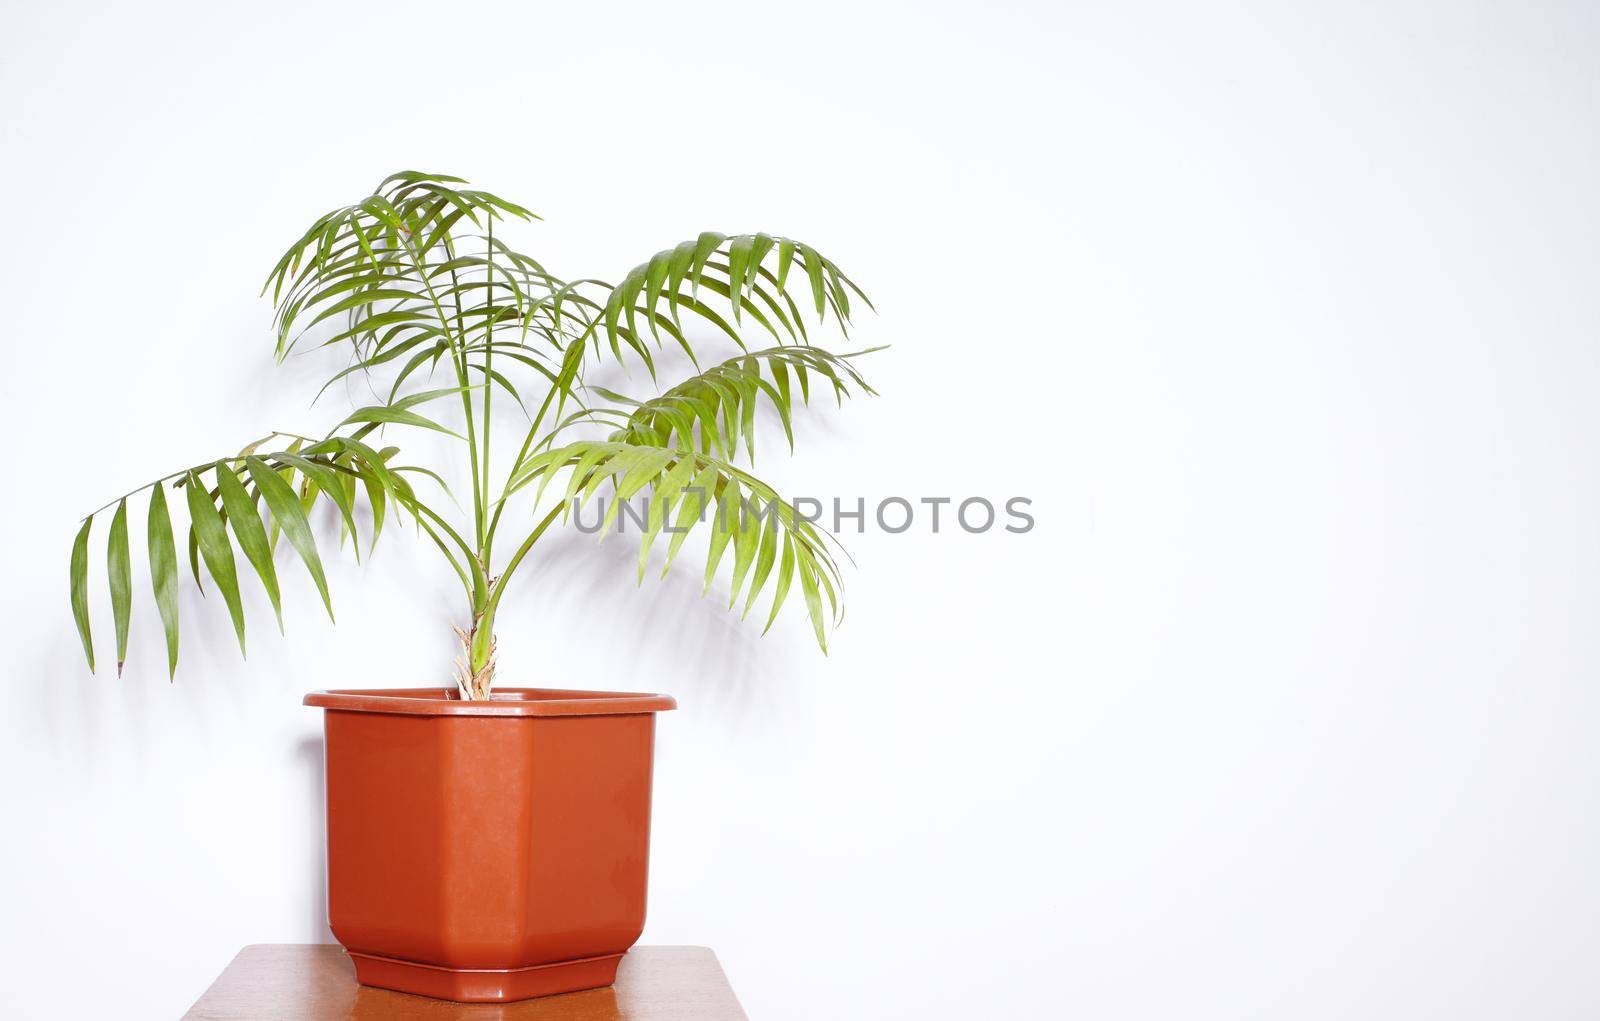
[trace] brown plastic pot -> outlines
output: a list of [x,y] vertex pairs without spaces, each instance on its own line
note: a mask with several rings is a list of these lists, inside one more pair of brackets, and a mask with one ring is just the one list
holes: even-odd
[[610,985],[620,959],[642,932],[645,914],[655,712],[676,708],[674,699],[663,695],[544,689],[499,689],[489,702],[459,700],[449,688],[314,692],[303,703],[325,709],[329,921],[334,936],[346,947],[362,984],[466,1002],[501,1002]]

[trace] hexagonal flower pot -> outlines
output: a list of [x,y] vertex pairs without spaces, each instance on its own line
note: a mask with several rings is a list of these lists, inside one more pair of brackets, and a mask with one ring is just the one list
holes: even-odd
[[329,921],[364,984],[465,1002],[500,1002],[610,985],[620,959],[642,932],[645,911],[655,712],[675,708],[674,699],[661,695],[544,689],[499,689],[489,701],[464,701],[443,688],[315,692],[303,702],[325,709]]

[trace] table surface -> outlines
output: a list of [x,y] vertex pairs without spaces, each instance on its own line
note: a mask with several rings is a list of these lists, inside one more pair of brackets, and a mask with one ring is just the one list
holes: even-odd
[[714,954],[709,948],[684,946],[634,947],[621,961],[615,986],[503,1004],[463,1004],[357,985],[351,963],[341,947],[331,944],[259,944],[245,947],[184,1016],[184,1021],[290,1021],[412,1021],[418,1019],[469,1021],[748,1021]]

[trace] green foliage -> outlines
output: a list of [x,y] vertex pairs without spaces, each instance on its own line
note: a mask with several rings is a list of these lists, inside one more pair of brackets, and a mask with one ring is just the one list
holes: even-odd
[[[825,649],[827,620],[839,617],[841,581],[828,536],[797,516],[773,489],[733,463],[741,443],[753,464],[756,411],[763,403],[776,412],[793,449],[793,409],[824,384],[836,398],[872,392],[851,359],[814,345],[806,319],[848,333],[853,301],[871,304],[839,267],[807,244],[774,235],[702,233],[639,264],[614,285],[595,279],[563,280],[496,234],[507,222],[538,219],[529,210],[454,178],[408,171],[390,176],[368,198],[320,216],[287,250],[268,276],[278,358],[315,347],[346,348],[346,363],[322,389],[355,375],[382,400],[354,411],[323,438],[273,432],[232,455],[197,464],[146,484],[82,520],[69,565],[72,610],[92,670],[94,661],[88,606],[88,547],[94,518],[114,505],[106,556],[119,672],[125,656],[133,593],[126,517],[129,499],[148,492],[148,572],[174,673],[178,654],[178,560],[166,489],[183,490],[191,571],[199,585],[203,568],[222,597],[243,652],[246,634],[237,546],[283,625],[276,548],[286,537],[332,617],[332,603],[311,517],[318,504],[330,505],[360,559],[359,511],[364,502],[374,545],[387,519],[405,516],[436,546],[461,583],[472,621],[468,674],[492,672],[492,623],[505,585],[561,508],[522,528],[514,554],[502,562],[494,551],[509,500],[534,484],[540,496],[558,473],[569,473],[563,506],[609,491],[611,521],[621,501],[649,490],[649,516],[639,554],[640,578],[659,535],[670,534],[664,560],[669,568],[688,532],[705,523],[711,547],[704,573],[708,588],[724,559],[731,560],[731,603],[748,615],[763,590],[771,593],[768,628],[797,581],[818,641]],[[389,428],[426,430],[464,444],[470,473],[472,522],[459,528],[414,489],[407,475],[445,484],[436,469],[398,463],[398,447],[370,447],[369,436]],[[583,381],[596,362],[639,362],[655,379],[658,353],[670,342],[700,368],[695,336],[706,331],[739,353],[651,396],[629,397]],[[496,493],[490,468],[496,395],[521,407],[527,426]],[[604,438],[557,439],[585,427],[604,429]],[[438,419],[459,406],[460,431]],[[769,342],[754,350],[744,336],[753,329]]]
[[810,346],[790,346],[751,352],[727,361],[670,388],[661,395],[641,402],[599,387],[591,389],[617,406],[633,409],[624,416],[614,409],[580,412],[568,422],[613,420],[619,425],[610,438],[619,442],[664,446],[677,445],[704,453],[715,452],[726,461],[734,459],[739,439],[743,438],[750,461],[754,460],[754,426],[756,410],[763,397],[778,414],[792,451],[793,447],[792,413],[796,386],[802,403],[809,403],[811,375],[823,376],[840,404],[853,388],[869,394],[875,393],[847,360],[870,351],[838,356]]
[[538,479],[541,493],[557,473],[569,468],[569,480],[562,502],[563,509],[584,506],[606,484],[614,495],[598,529],[603,537],[616,521],[623,503],[648,487],[651,493],[639,554],[638,575],[642,582],[651,548],[663,531],[672,534],[661,573],[665,574],[689,533],[709,519],[710,551],[705,570],[705,585],[708,589],[730,544],[734,550],[729,607],[735,606],[747,578],[750,586],[743,613],[747,616],[782,550],[782,563],[767,622],[769,628],[786,598],[791,580],[797,573],[807,594],[808,611],[819,645],[826,649],[824,613],[816,592],[825,591],[831,613],[838,616],[839,571],[821,532],[803,518],[769,486],[737,467],[688,446],[583,440],[529,458],[512,480],[513,491]]

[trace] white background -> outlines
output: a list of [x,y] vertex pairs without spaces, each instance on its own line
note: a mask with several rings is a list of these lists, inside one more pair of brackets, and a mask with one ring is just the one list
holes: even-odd
[[[882,312],[858,336],[895,347],[866,366],[883,397],[805,415],[795,458],[769,441],[759,466],[792,493],[1034,498],[1034,532],[852,534],[847,619],[824,659],[797,617],[764,639],[697,592],[694,567],[634,590],[628,548],[565,534],[502,613],[503,682],[670,691],[683,706],[660,721],[649,942],[714,946],[753,1018],[1576,1018],[1600,1015],[1600,816],[1595,815],[1600,519],[1597,485],[1597,20],[1589,4],[366,4],[20,4],[7,0],[0,39],[4,484],[4,815],[0,1014],[18,1017],[176,1017],[244,943],[324,940],[318,715],[298,702],[309,688],[441,684],[452,652],[452,582],[409,534],[331,568],[336,628],[302,576],[285,567],[287,640],[255,598],[245,663],[218,602],[185,595],[183,664],[170,686],[153,608],[139,602],[127,674],[85,672],[67,610],[67,553],[80,515],[149,477],[227,452],[269,428],[325,429],[349,410],[349,394],[307,405],[330,361],[274,363],[260,279],[304,224],[404,166],[461,174],[546,215],[514,239],[563,274],[611,277],[699,229],[779,231],[813,241],[867,287]],[[97,571],[93,605],[108,660],[109,614]]]

